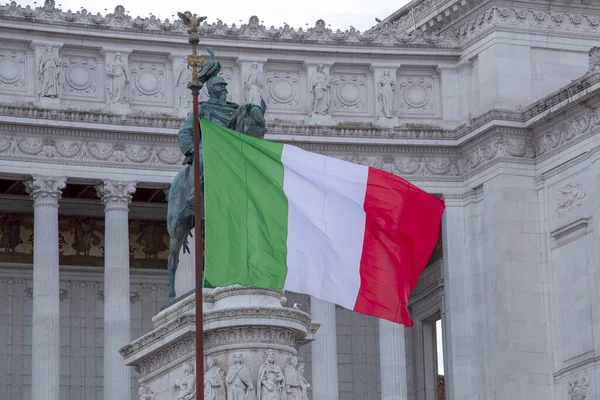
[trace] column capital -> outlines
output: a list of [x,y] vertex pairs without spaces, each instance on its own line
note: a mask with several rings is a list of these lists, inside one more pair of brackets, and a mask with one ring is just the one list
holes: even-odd
[[62,191],[66,186],[66,177],[57,177],[37,176],[37,175],[23,182],[27,191],[34,202],[34,207],[39,206],[58,206],[58,202],[62,195]]
[[136,182],[123,182],[110,180],[106,180],[101,184],[95,186],[97,195],[102,199],[105,205],[105,211],[119,210],[124,211],[128,211],[132,196],[136,189]]

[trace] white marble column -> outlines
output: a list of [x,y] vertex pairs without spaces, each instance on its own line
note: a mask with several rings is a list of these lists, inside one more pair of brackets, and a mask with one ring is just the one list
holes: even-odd
[[33,274],[33,308],[32,351],[32,400],[59,400],[60,356],[60,347],[59,332],[60,322],[59,307],[60,303],[59,296],[58,210],[58,202],[61,196],[61,190],[66,187],[65,178],[35,176],[29,180],[25,182],[26,189],[34,202],[34,251]]
[[131,199],[131,194],[135,192],[135,182],[118,182],[106,180],[102,185],[96,186],[97,192],[105,204],[105,257],[104,304],[104,400],[130,400],[130,367],[126,366],[118,350],[130,342],[130,301],[128,212]]
[[316,334],[315,340],[311,345],[312,369],[312,397],[315,399],[337,400],[339,398],[338,379],[337,337],[335,305],[331,303],[311,297],[311,316],[314,322],[320,323],[320,327]]
[[380,319],[379,324],[380,364],[381,388],[382,400],[408,400],[407,387],[406,357],[405,342],[405,330],[403,325]]

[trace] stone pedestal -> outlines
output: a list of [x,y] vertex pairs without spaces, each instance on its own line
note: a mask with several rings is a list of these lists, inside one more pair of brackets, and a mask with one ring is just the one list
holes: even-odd
[[175,398],[187,398],[185,393],[197,392],[197,396],[189,399],[203,398],[202,391],[213,394],[216,399],[236,398],[237,392],[248,395],[247,399],[260,399],[260,392],[271,388],[284,394],[288,392],[297,393],[301,396],[310,393],[302,373],[303,368],[296,358],[299,348],[312,340],[317,327],[311,321],[310,315],[299,310],[282,306],[282,291],[253,289],[235,286],[204,291],[204,316],[205,386],[195,382],[195,296],[192,294],[167,308],[153,318],[154,330],[121,349],[126,364],[135,367],[140,373],[140,393],[153,395],[155,400],[171,400]]

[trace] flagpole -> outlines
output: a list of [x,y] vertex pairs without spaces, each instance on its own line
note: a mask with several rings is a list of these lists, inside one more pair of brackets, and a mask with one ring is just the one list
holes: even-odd
[[197,30],[199,22],[204,19],[188,12],[178,15],[188,27],[189,37],[188,41],[192,46],[192,54],[187,57],[188,67],[192,69],[192,78],[188,85],[193,97],[194,152],[193,157],[194,179],[194,217],[195,233],[194,237],[195,243],[195,277],[196,281],[195,292],[196,326],[196,364],[195,368],[196,376],[196,382],[203,382],[204,364],[203,321],[203,309],[202,292],[204,277],[204,235],[202,229],[202,211],[203,193],[201,189],[200,158],[200,146],[202,134],[201,127],[199,120],[198,97],[203,84],[198,78],[198,68],[203,66],[204,61],[203,57],[197,54],[197,49],[199,38]]

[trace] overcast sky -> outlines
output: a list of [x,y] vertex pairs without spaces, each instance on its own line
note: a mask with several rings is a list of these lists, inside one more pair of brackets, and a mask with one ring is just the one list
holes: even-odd
[[[203,1],[177,0],[162,1],[122,0],[55,0],[57,6],[61,3],[61,9],[75,12],[83,7],[89,12],[104,14],[104,9],[111,13],[117,4],[122,4],[131,16],[147,17],[151,13],[162,20],[166,18],[172,20],[177,11],[183,11],[188,10],[195,13],[208,16],[208,22],[214,22],[218,18],[229,25],[233,23],[239,24],[240,19],[246,24],[252,15],[257,15],[265,25],[279,27],[285,22],[292,27],[305,27],[307,22],[311,28],[318,19],[322,19],[334,29],[347,29],[351,26],[362,31],[374,26],[376,17],[381,20],[406,4],[409,0],[302,0],[296,1],[268,0],[246,1],[238,0],[201,2]],[[16,0],[18,4],[24,6],[29,5],[34,6],[34,0]],[[45,0],[37,0],[37,6],[42,6]]]

